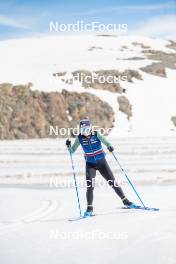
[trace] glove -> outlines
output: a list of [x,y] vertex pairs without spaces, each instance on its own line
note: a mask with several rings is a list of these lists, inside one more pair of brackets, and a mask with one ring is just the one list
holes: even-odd
[[109,146],[108,149],[111,153],[112,152],[114,151],[114,148],[111,146]]
[[66,141],[66,145],[69,149],[71,146],[71,142],[68,138]]

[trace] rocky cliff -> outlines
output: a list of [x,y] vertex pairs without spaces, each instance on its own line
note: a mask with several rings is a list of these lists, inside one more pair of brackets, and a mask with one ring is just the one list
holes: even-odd
[[57,137],[54,134],[50,135],[50,126],[61,128],[69,128],[76,127],[80,118],[88,115],[94,124],[104,128],[108,128],[113,126],[114,114],[112,107],[98,98],[97,96],[87,93],[83,93],[69,92],[65,90],[61,92],[43,92],[31,90],[30,85],[13,86],[12,84],[7,83],[5,84],[0,84],[0,139],[17,139],[40,138]]

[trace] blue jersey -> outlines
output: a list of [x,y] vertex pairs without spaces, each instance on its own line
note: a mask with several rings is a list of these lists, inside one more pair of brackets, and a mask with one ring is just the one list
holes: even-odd
[[85,158],[86,162],[95,163],[99,160],[105,158],[105,152],[103,150],[101,142],[97,135],[97,131],[93,131],[90,136],[86,137],[80,134],[78,136],[79,141],[82,147],[85,154]]

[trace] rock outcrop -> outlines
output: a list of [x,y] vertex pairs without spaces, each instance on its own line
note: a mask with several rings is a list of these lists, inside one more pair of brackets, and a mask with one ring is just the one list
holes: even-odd
[[143,50],[143,52],[146,56],[147,58],[151,60],[155,60],[163,64],[163,67],[172,69],[176,69],[176,53],[172,52],[173,53],[168,53],[161,51],[154,50],[148,49],[150,50]]
[[118,96],[118,98],[117,98],[119,106],[119,110],[127,115],[128,121],[132,115],[132,104],[131,106],[130,102],[126,96]]
[[176,126],[176,116],[172,116],[171,119],[172,123],[173,121],[174,126]]
[[[136,70],[128,69],[122,72],[119,71],[115,69],[107,70],[91,71],[83,69],[81,70],[77,70],[71,73],[72,77],[66,78],[62,78],[61,80],[66,83],[73,84],[73,80],[76,80],[80,82],[84,88],[92,88],[101,90],[105,90],[116,93],[123,93],[123,88],[122,88],[120,83],[127,81],[129,82],[133,82],[133,79],[142,80],[142,75]],[[59,73],[54,73],[53,76],[58,77],[64,76],[62,72],[57,72]]]
[[62,128],[67,128],[76,127],[80,118],[88,115],[92,120],[93,123],[104,128],[110,128],[113,126],[114,114],[112,107],[98,98],[97,96],[87,93],[80,93],[64,91],[60,92],[46,92],[34,91],[30,89],[30,85],[24,85],[14,86],[11,84],[5,83],[7,84],[0,84],[0,139],[18,139],[39,138],[58,137],[55,135],[49,135],[50,126]]
[[172,49],[176,51],[176,41],[170,40],[170,42],[169,40],[170,44],[166,45],[166,47]]
[[141,48],[142,49],[149,49],[150,47],[150,46],[143,44],[145,43],[136,42],[132,42],[133,47],[134,46],[137,46]]
[[129,82],[133,82],[133,79],[142,80],[143,80],[142,75],[136,70],[129,69],[125,70],[122,74],[123,74],[127,76],[128,83]]
[[165,68],[162,63],[153,63],[150,65],[148,65],[144,67],[140,68],[143,71],[150,74],[161,77],[167,77],[166,74]]

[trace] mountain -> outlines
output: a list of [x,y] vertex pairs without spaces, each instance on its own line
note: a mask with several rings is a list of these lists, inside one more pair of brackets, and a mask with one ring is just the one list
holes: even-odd
[[[175,105],[176,92],[175,88],[176,78],[176,42],[172,40],[168,41],[137,36],[110,36],[106,35],[86,36],[63,36],[19,39],[0,41],[0,67],[1,71],[0,80],[0,105],[1,109],[0,118],[0,138],[5,139],[19,138],[48,137],[49,126],[69,127],[75,126],[81,116],[89,115],[99,127],[114,127],[111,133],[113,135],[167,135],[174,132],[175,128],[176,104]],[[106,81],[110,75],[115,82]]]

